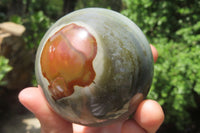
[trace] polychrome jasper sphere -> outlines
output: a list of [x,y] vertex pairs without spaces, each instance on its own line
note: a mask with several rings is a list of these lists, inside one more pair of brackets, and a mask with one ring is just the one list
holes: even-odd
[[108,124],[119,120],[123,120],[127,118],[135,111],[138,105],[146,96],[151,85],[153,74],[153,59],[150,47],[148,42],[141,30],[130,20],[124,16],[116,12],[110,10],[98,8],[88,8],[73,12],[59,19],[47,32],[41,41],[40,45],[37,52],[35,69],[36,71],[36,77],[39,84],[43,89],[46,98],[53,110],[68,121],[84,125],[93,126],[98,126]]

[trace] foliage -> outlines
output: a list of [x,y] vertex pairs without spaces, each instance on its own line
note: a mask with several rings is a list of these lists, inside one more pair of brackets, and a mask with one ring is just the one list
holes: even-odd
[[2,81],[4,77],[8,72],[12,70],[12,67],[8,64],[9,62],[9,60],[3,56],[0,56],[0,85],[4,85],[7,83],[3,81]]
[[118,11],[122,10],[121,9],[122,4],[121,0],[80,0],[77,2],[76,9],[79,9],[89,7],[97,7],[106,8]]
[[143,31],[147,36],[150,42],[155,45],[159,53],[159,57],[157,62],[155,65],[155,72],[153,84],[150,93],[148,97],[157,100],[162,106],[165,112],[166,116],[166,123],[175,123],[177,128],[182,131],[186,125],[190,125],[192,122],[190,115],[187,108],[197,108],[198,104],[197,103],[196,97],[200,97],[200,62],[199,64],[200,56],[200,19],[199,15],[200,11],[200,1],[196,0],[191,1],[187,0],[183,1],[173,0],[165,1],[157,0],[159,1],[145,0],[124,0],[124,9],[122,13],[127,16],[135,22]]
[[[39,44],[40,41],[47,29],[50,27],[51,23],[50,18],[46,16],[42,10],[38,10],[41,8],[42,4],[37,4],[35,0],[32,0],[29,4],[27,13],[25,13],[23,17],[14,15],[10,17],[10,20],[15,22],[18,23],[23,24],[26,28],[26,32],[24,36],[24,38],[27,44],[28,48],[32,48],[36,49]],[[47,8],[46,5],[45,8]],[[27,0],[23,0],[25,1]]]
[[[2,0],[4,1],[0,2],[0,6],[4,7],[4,12],[1,13],[0,16],[4,17],[4,21],[12,21],[16,23],[24,25],[26,28],[26,33],[24,34],[24,38],[27,43],[27,47],[36,50],[37,46],[38,46],[40,41],[44,34],[51,25],[54,20],[54,19],[58,19],[61,15],[62,13],[62,9],[61,4],[62,6],[62,1],[55,2],[54,0],[22,0],[16,1],[6,0]],[[15,8],[14,3],[19,11],[21,12],[18,11],[17,10],[15,14]],[[7,16],[7,18],[5,17],[3,16]]]
[[47,30],[50,27],[51,23],[50,19],[46,16],[44,15],[43,11],[39,11],[37,12],[36,12],[30,16],[27,16],[27,18],[24,18],[24,22],[23,22],[24,24],[27,28],[25,36],[25,40],[27,43],[29,48],[34,48],[35,50],[38,46],[44,34]]
[[167,45],[161,42],[159,45],[156,45],[158,50],[160,54],[158,61],[155,66],[155,72],[153,85],[151,89],[151,93],[149,94],[149,98],[155,99],[162,105],[166,115],[166,122],[172,122],[176,121],[176,125],[179,129],[183,129],[186,125],[190,124],[191,121],[189,113],[187,111],[188,108],[194,108],[198,106],[195,100],[194,93],[198,93],[200,96],[200,85],[199,87],[200,81],[198,80],[200,77],[200,68],[199,64],[200,56],[200,47],[198,46],[188,47],[184,44],[178,43],[172,41],[167,43]]
[[38,11],[31,15],[28,15],[23,18],[19,16],[15,15],[14,15],[10,17],[10,21],[20,24],[23,24],[26,28],[26,33],[24,35],[24,39],[27,44],[27,47],[30,49],[36,49],[38,47],[39,43],[42,38],[44,34],[50,26],[51,24],[51,23],[50,19],[46,16],[44,15],[43,11]]
[[0,10],[1,8],[0,15],[0,22],[1,22],[5,21],[6,17],[5,10],[6,10],[6,6],[4,5],[6,5],[6,1],[5,0],[1,0],[0,3]]
[[26,9],[26,13],[31,14],[33,14],[37,12],[42,12],[40,11],[44,12],[45,16],[49,16],[48,17],[53,19],[57,19],[61,16],[62,12],[62,7],[63,1],[47,0],[23,0],[23,3]]

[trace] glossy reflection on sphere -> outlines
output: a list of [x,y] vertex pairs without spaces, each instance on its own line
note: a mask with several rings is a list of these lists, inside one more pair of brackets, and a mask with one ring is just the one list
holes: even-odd
[[151,85],[153,74],[153,60],[151,50],[149,44],[144,35],[141,31],[134,23],[124,16],[116,12],[110,10],[98,8],[88,8],[73,12],[59,19],[46,33],[41,42],[37,52],[35,69],[37,81],[41,86],[48,101],[54,111],[69,121],[80,124],[91,126],[98,126],[108,124],[120,120],[125,119],[136,110],[138,105],[146,96]]

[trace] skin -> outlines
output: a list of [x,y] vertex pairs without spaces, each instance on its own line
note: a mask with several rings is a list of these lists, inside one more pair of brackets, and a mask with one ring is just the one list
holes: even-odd
[[[38,87],[29,87],[22,90],[19,94],[19,101],[36,116],[39,120],[41,124],[41,133],[155,133],[158,129],[164,120],[164,115],[163,111],[161,107],[156,101],[148,99],[141,102],[138,107],[132,119],[130,119],[102,127],[89,127],[83,126],[68,122],[57,115],[51,108],[48,104],[46,100],[42,91],[42,89],[39,85]],[[155,47],[151,45],[151,47],[154,59],[155,63],[158,57],[158,53]]]

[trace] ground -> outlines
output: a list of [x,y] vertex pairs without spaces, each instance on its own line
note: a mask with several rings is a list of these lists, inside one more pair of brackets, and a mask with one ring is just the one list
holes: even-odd
[[20,104],[18,100],[18,94],[20,90],[16,91],[17,90],[12,90],[2,91],[1,89],[0,94],[0,133],[40,133],[40,125],[39,121],[35,118],[35,116]]

